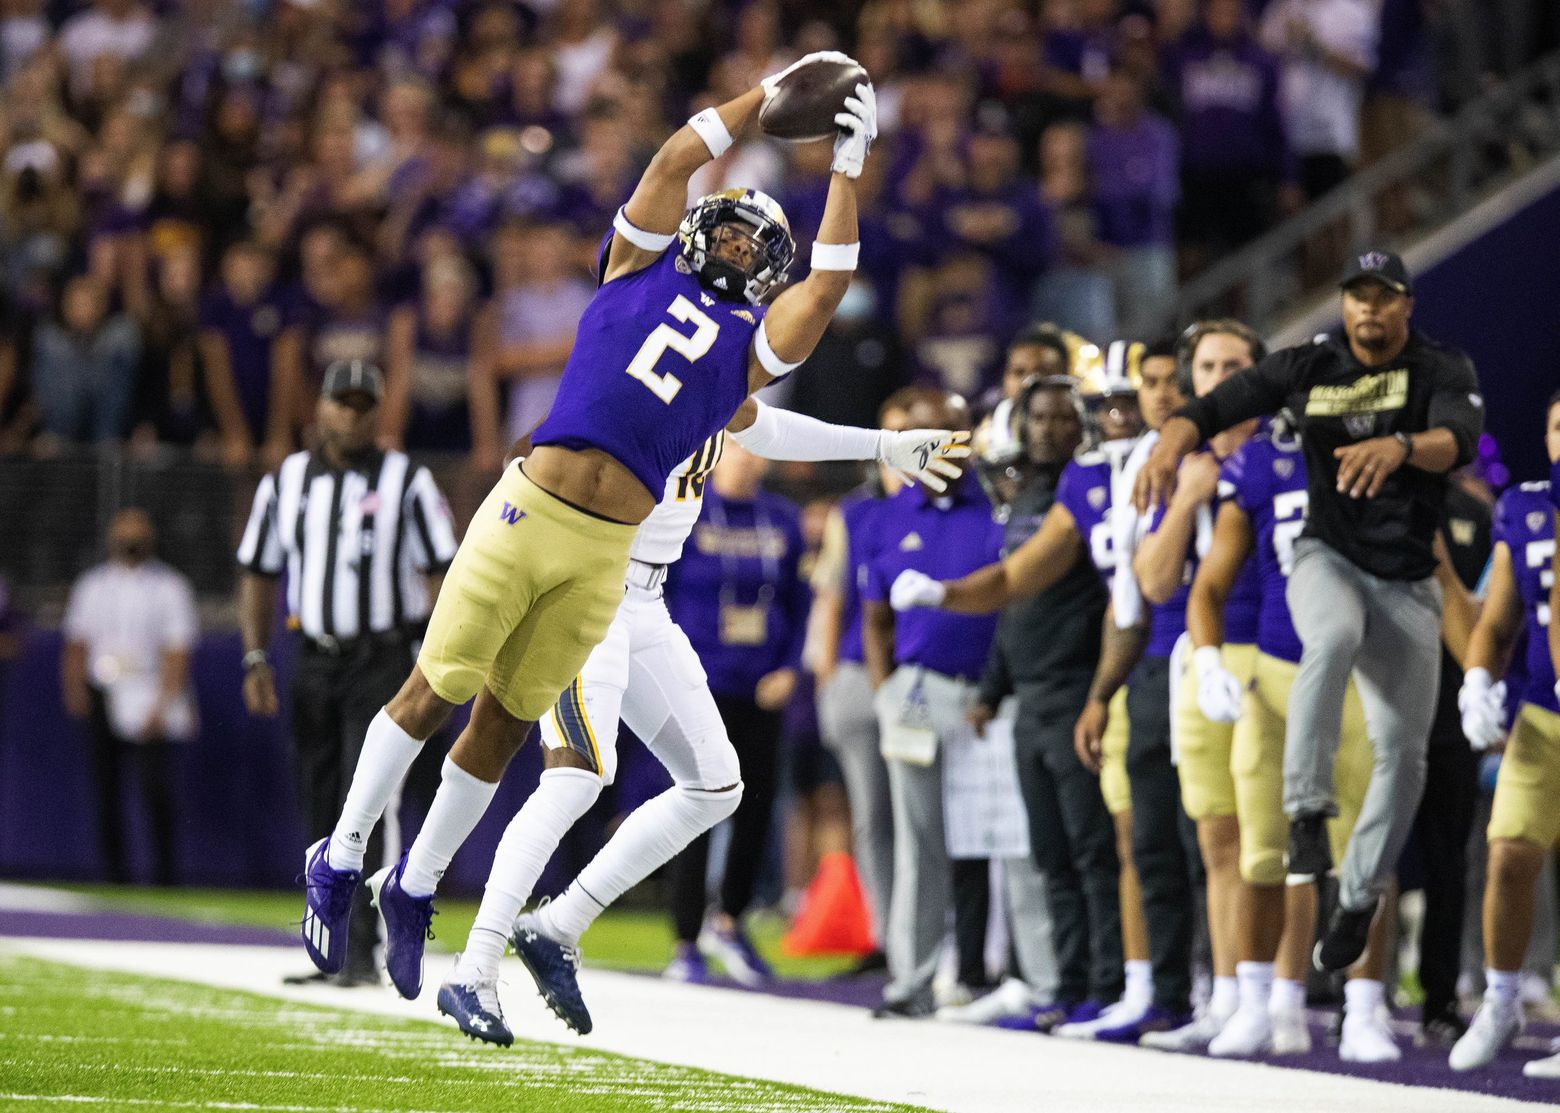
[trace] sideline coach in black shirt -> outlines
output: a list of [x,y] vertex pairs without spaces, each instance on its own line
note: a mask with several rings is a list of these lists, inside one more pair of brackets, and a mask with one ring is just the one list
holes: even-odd
[[1319,878],[1331,868],[1325,818],[1336,814],[1333,775],[1344,695],[1352,670],[1357,678],[1375,753],[1372,779],[1340,870],[1338,906],[1315,955],[1319,968],[1346,969],[1362,954],[1373,916],[1412,827],[1426,776],[1426,749],[1440,673],[1441,596],[1432,544],[1447,489],[1447,473],[1471,459],[1482,427],[1483,407],[1474,367],[1466,356],[1411,329],[1412,281],[1400,258],[1390,253],[1370,250],[1354,260],[1341,285],[1345,338],[1285,349],[1184,407],[1164,426],[1158,443],[1138,476],[1135,497],[1143,509],[1169,496],[1180,459],[1208,437],[1242,421],[1288,407],[1299,421],[1309,475],[1309,512],[1304,532],[1296,544],[1287,598],[1304,651],[1291,694],[1285,752],[1285,810],[1291,820],[1290,881]]

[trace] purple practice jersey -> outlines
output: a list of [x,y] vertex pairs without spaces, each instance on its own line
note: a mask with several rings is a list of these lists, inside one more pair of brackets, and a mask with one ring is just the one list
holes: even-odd
[[1307,473],[1304,456],[1297,440],[1275,440],[1271,433],[1262,433],[1252,438],[1222,464],[1219,486],[1249,518],[1254,539],[1254,554],[1246,568],[1256,567],[1261,592],[1256,643],[1260,652],[1295,664],[1300,660],[1302,646],[1292,624],[1286,596],[1287,582],[1292,565],[1294,544],[1304,527],[1308,502]]
[[[1171,596],[1164,603],[1151,605],[1150,635],[1144,651],[1144,657],[1169,658],[1174,651],[1175,644],[1186,629],[1186,615],[1191,583],[1196,567],[1195,537],[1183,565],[1181,581]],[[1162,523],[1167,508],[1163,504],[1154,510],[1149,522],[1149,534],[1156,532]]]
[[1525,483],[1504,493],[1497,503],[1492,524],[1492,542],[1507,544],[1524,611],[1527,636],[1526,681],[1521,700],[1560,714],[1554,689],[1556,679],[1549,646],[1550,596],[1553,583],[1556,548],[1554,521],[1555,488],[1551,482]]
[[585,310],[551,410],[532,436],[532,444],[604,451],[625,466],[658,499],[672,471],[729,422],[748,393],[748,366],[753,337],[765,309],[717,299],[704,291],[675,246],[663,252],[650,266],[602,284]]

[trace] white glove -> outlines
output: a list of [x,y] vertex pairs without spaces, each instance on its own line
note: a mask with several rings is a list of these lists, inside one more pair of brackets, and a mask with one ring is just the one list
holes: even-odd
[[859,176],[869,149],[878,132],[877,114],[874,89],[870,82],[856,85],[856,96],[844,99],[845,110],[835,116],[835,122],[841,130],[834,144],[831,170],[855,179]]
[[884,429],[879,436],[877,459],[907,480],[921,485],[936,493],[947,490],[947,480],[956,480],[962,475],[962,468],[948,461],[970,456],[970,434],[965,431],[952,432],[944,430],[917,429],[896,432]]
[[1198,705],[1204,717],[1210,722],[1231,723],[1240,720],[1243,691],[1241,683],[1224,665],[1219,647],[1204,646],[1194,650],[1193,661],[1198,681]]
[[890,605],[896,612],[925,607],[936,608],[943,602],[946,592],[943,583],[917,570],[905,570],[898,575],[890,589]]
[[1505,706],[1506,686],[1504,681],[1493,683],[1490,673],[1486,669],[1477,667],[1468,670],[1458,696],[1458,702],[1463,732],[1473,749],[1483,751],[1504,741],[1506,735]]
[[760,83],[765,93],[765,102],[774,96],[781,81],[795,70],[818,61],[827,61],[859,65],[853,58],[839,51],[818,51],[806,55],[794,62],[783,70],[763,78]]

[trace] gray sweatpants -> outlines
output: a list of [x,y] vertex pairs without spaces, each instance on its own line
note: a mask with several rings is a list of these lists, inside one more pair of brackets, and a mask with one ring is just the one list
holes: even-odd
[[873,692],[865,665],[842,661],[826,686],[819,691],[817,701],[821,737],[840,767],[851,813],[854,857],[866,896],[876,938],[884,941],[893,874],[894,834],[886,763],[879,750],[879,726],[873,706]]
[[1320,812],[1335,816],[1334,769],[1345,693],[1352,669],[1359,690],[1374,754],[1371,781],[1339,872],[1341,905],[1358,910],[1375,903],[1391,879],[1414,822],[1425,783],[1428,738],[1436,706],[1440,672],[1441,590],[1435,580],[1393,581],[1370,575],[1320,540],[1303,537],[1296,542],[1286,598],[1304,651],[1289,699],[1284,766],[1284,805],[1287,816]]

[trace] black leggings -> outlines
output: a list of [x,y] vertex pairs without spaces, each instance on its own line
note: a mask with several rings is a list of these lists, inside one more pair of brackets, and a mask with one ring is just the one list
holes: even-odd
[[[732,818],[731,838],[719,895],[719,910],[735,918],[747,910],[766,858],[778,781],[781,714],[760,709],[752,700],[716,695],[715,700],[739,758],[744,789],[742,799]],[[672,912],[678,941],[693,942],[699,934],[707,902],[706,881],[708,868],[709,832],[700,835],[672,861]]]
[[167,887],[177,883],[175,780],[173,744],[163,739],[135,743],[119,736],[110,724],[105,693],[95,688],[91,692],[91,713],[89,721],[98,806],[100,846],[110,881],[122,884],[131,881],[127,852],[126,825],[122,802],[123,786],[128,774],[136,780],[151,838],[153,857],[152,883]]

